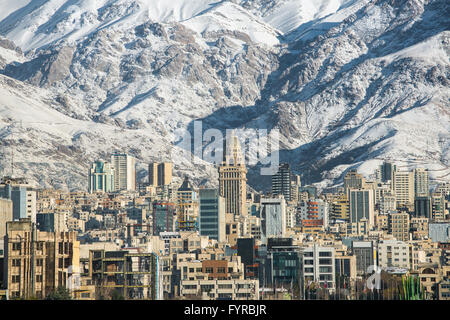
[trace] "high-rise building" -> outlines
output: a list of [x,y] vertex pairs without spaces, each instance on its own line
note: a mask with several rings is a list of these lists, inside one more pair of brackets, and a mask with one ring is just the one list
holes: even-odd
[[425,197],[429,195],[429,175],[428,170],[421,168],[417,168],[415,169],[414,170],[414,176],[415,192],[415,196],[418,197]]
[[158,163],[150,163],[148,168],[149,184],[151,186],[158,186]]
[[335,251],[334,247],[322,247],[315,243],[311,246],[303,249],[303,264],[304,283],[307,287],[313,282],[318,283],[321,288],[334,289],[335,287]]
[[416,217],[420,217],[431,218],[432,214],[432,204],[431,197],[425,196],[427,197],[416,197],[414,201],[414,216]]
[[397,207],[408,205],[414,205],[414,197],[415,193],[414,188],[414,172],[402,171],[394,171],[393,178],[393,188],[396,198],[397,203]]
[[429,238],[430,238],[432,242],[437,242],[446,243],[450,242],[450,223],[429,223]]
[[404,212],[398,212],[394,213],[389,214],[389,229],[390,233],[394,236],[395,239],[406,242],[409,241],[409,231],[410,227],[409,222],[409,214]]
[[288,163],[283,163],[279,165],[278,172],[272,176],[272,194],[275,196],[279,195],[283,195],[286,201],[291,201],[291,186],[292,174]]
[[136,179],[135,158],[125,153],[114,153],[111,157],[111,164],[114,169],[115,176],[114,183],[114,191],[121,191],[123,190],[132,191],[136,190]]
[[153,235],[158,235],[162,232],[171,232],[175,231],[176,213],[176,209],[174,204],[169,202],[165,202],[153,201]]
[[346,192],[350,189],[361,189],[365,188],[365,178],[354,169],[352,169],[345,175],[344,180],[344,191]]
[[332,200],[331,205],[330,215],[332,219],[337,220],[349,221],[349,205],[348,196],[345,194],[340,194]]
[[304,225],[305,223],[308,224],[308,222],[316,221],[318,226],[328,227],[329,219],[329,203],[321,199],[315,199],[313,200],[303,201],[303,200],[299,202],[297,210],[297,221]]
[[379,212],[382,213],[387,213],[391,212],[396,211],[397,207],[396,197],[391,193],[384,193],[379,203]]
[[409,269],[410,265],[410,249],[408,244],[402,241],[396,240],[382,240],[378,242],[378,266],[386,268],[389,267],[396,267],[398,268]]
[[98,292],[95,292],[100,296],[113,287],[120,296],[126,299],[134,299],[157,300],[161,299],[162,293],[159,285],[161,282],[158,267],[158,257],[155,253],[142,252],[135,248],[127,248],[129,249],[117,251],[91,250],[89,253],[89,263],[92,267],[89,270],[89,276],[98,288]]
[[435,189],[435,193],[440,193],[448,200],[450,200],[450,182],[443,182],[445,183],[440,183]]
[[373,190],[355,189],[349,189],[349,214],[351,223],[358,222],[365,217],[369,221],[369,226],[373,226],[374,222],[374,203]]
[[374,249],[372,241],[352,241],[352,252],[356,257],[356,267],[358,275],[363,275],[369,272],[368,269],[370,266],[374,265],[375,258]]
[[69,287],[70,275],[79,271],[79,242],[76,238],[76,232],[63,232],[59,233],[43,232],[37,231],[28,217],[19,221],[7,222],[7,235],[5,239],[4,278],[4,282],[7,286],[10,298],[18,298],[20,297],[29,298],[33,296],[40,298],[44,297],[49,293],[55,290],[60,286]]
[[92,164],[89,173],[89,192],[92,193],[100,191],[105,192],[111,192],[115,191],[115,171],[109,162],[97,161]]
[[225,198],[226,210],[227,215],[232,213],[233,217],[247,215],[246,201],[247,191],[247,179],[246,177],[247,171],[243,157],[240,144],[237,136],[233,135],[231,137],[231,141],[227,141],[227,145],[225,159],[218,168],[219,176],[219,191],[221,196]]
[[292,286],[296,285],[299,287],[303,287],[302,280],[302,255],[298,247],[294,246],[293,247],[292,238],[269,238],[267,248],[267,258],[264,264],[268,272],[264,272],[266,275],[266,285],[275,287]]
[[13,205],[12,201],[8,199],[4,199],[0,198],[0,240],[3,240],[3,238],[6,234],[6,223],[10,221],[13,221]]
[[380,177],[382,182],[386,182],[394,180],[393,179],[393,175],[397,168],[396,169],[396,165],[391,164],[393,163],[387,162],[386,161],[380,166],[379,171],[380,169]]
[[184,180],[177,192],[178,216],[178,229],[182,231],[188,231],[197,230],[198,225],[197,224],[199,204],[198,205],[197,193],[194,189],[187,176]]
[[432,193],[431,196],[431,204],[432,206],[431,219],[436,221],[437,220],[444,220],[445,218],[445,205],[444,196],[440,193]]
[[267,243],[267,238],[272,237],[284,237],[286,233],[286,202],[282,196],[278,198],[267,198],[261,199],[260,213],[261,221],[261,239],[263,243]]
[[172,182],[172,178],[173,164],[170,162],[163,162],[158,164],[158,185],[161,186],[168,185]]
[[162,162],[160,163],[151,163],[150,162],[148,171],[149,179],[149,185],[154,186],[165,186],[170,185],[172,181],[173,167],[173,163],[169,162]]
[[199,213],[199,225],[200,235],[204,236],[208,236],[209,238],[217,240],[219,242],[223,242],[226,240],[225,229],[226,224],[225,219],[225,199],[219,195],[218,189],[199,189],[199,200],[200,204]]

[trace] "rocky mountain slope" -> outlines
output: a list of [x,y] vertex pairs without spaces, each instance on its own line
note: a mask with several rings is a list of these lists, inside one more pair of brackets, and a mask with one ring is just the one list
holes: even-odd
[[[9,174],[12,170],[10,158],[14,157],[14,175],[28,175],[37,185],[86,190],[88,163],[99,158],[107,159],[109,153],[115,149],[130,152],[138,158],[140,180],[145,182],[146,164],[152,161],[174,160],[176,176],[189,175],[199,184],[215,185],[217,174],[212,164],[200,161],[198,165],[181,156],[181,150],[173,145],[177,132],[192,128],[193,120],[203,120],[204,128],[277,129],[281,132],[281,161],[289,161],[308,183],[323,180],[322,187],[335,183],[350,166],[369,174],[384,158],[397,161],[404,166],[417,165],[429,168],[435,179],[449,179],[450,138],[449,45],[449,4],[443,0],[379,0],[308,0],[162,1],[99,0],[95,1],[0,1],[0,7],[5,8],[0,15],[0,150],[0,173]],[[257,189],[268,188],[268,178],[259,176],[259,165],[250,169],[249,181]]]

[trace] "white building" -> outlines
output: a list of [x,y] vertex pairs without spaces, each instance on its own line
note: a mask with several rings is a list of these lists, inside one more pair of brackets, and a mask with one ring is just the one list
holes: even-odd
[[267,237],[284,237],[286,234],[286,203],[283,196],[278,197],[280,198],[269,198],[261,199],[260,215],[261,221],[261,239],[263,243],[267,243]]
[[410,268],[410,255],[409,245],[403,241],[393,240],[383,240],[378,243],[378,266],[383,267],[394,267],[408,269]]
[[314,283],[319,284],[321,288],[335,289],[335,251],[334,247],[322,247],[315,243],[311,246],[303,249],[303,256],[302,261],[305,286]]
[[115,171],[114,188],[115,191],[119,191],[124,190],[132,191],[136,189],[136,177],[135,162],[135,158],[125,153],[114,153],[111,157],[111,164]]

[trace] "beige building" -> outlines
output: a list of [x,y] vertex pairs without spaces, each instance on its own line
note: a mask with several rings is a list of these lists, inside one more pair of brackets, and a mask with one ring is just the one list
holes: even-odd
[[151,163],[150,162],[148,171],[149,179],[149,185],[152,186],[161,186],[170,185],[172,182],[173,167],[173,163],[169,162],[162,162],[160,163]]
[[0,199],[0,239],[1,241],[6,234],[6,223],[13,220],[12,201],[7,199]]
[[7,286],[10,298],[16,298],[20,297],[29,298],[34,296],[40,298],[44,297],[61,286],[68,287],[68,282],[70,279],[70,274],[79,270],[79,243],[76,239],[76,233],[72,232],[53,233],[47,232],[41,232],[36,230],[29,219],[22,219],[21,221],[7,222],[7,235],[5,239],[4,278],[4,282]]
[[242,279],[230,279],[228,280],[187,280],[181,281],[180,296],[188,299],[193,296],[200,296],[204,299],[216,300],[219,299],[244,300],[259,300],[259,284],[258,280]]
[[344,180],[344,191],[346,192],[350,189],[362,189],[366,188],[366,185],[365,178],[355,170],[351,170],[345,175]]
[[420,240],[428,238],[428,223],[429,219],[425,217],[411,217],[410,222],[410,227],[412,232],[412,236],[413,240]]
[[414,172],[404,171],[393,171],[393,188],[397,203],[397,206],[410,205],[414,204],[415,189],[414,180]]
[[225,212],[230,214],[234,217],[247,214],[246,202],[247,192],[247,176],[246,178],[247,171],[243,157],[240,144],[238,138],[233,134],[229,146],[227,143],[227,152],[224,160],[218,168],[219,174],[219,192],[221,196],[225,198]]
[[389,232],[393,235],[395,239],[406,242],[410,240],[409,233],[410,226],[409,223],[409,214],[404,212],[400,212],[402,213],[391,213],[389,216]]

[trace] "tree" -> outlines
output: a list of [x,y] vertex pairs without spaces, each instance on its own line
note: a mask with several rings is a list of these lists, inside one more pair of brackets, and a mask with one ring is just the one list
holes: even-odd
[[72,298],[72,297],[69,290],[66,288],[62,286],[60,286],[54,291],[47,295],[46,300],[71,300]]

